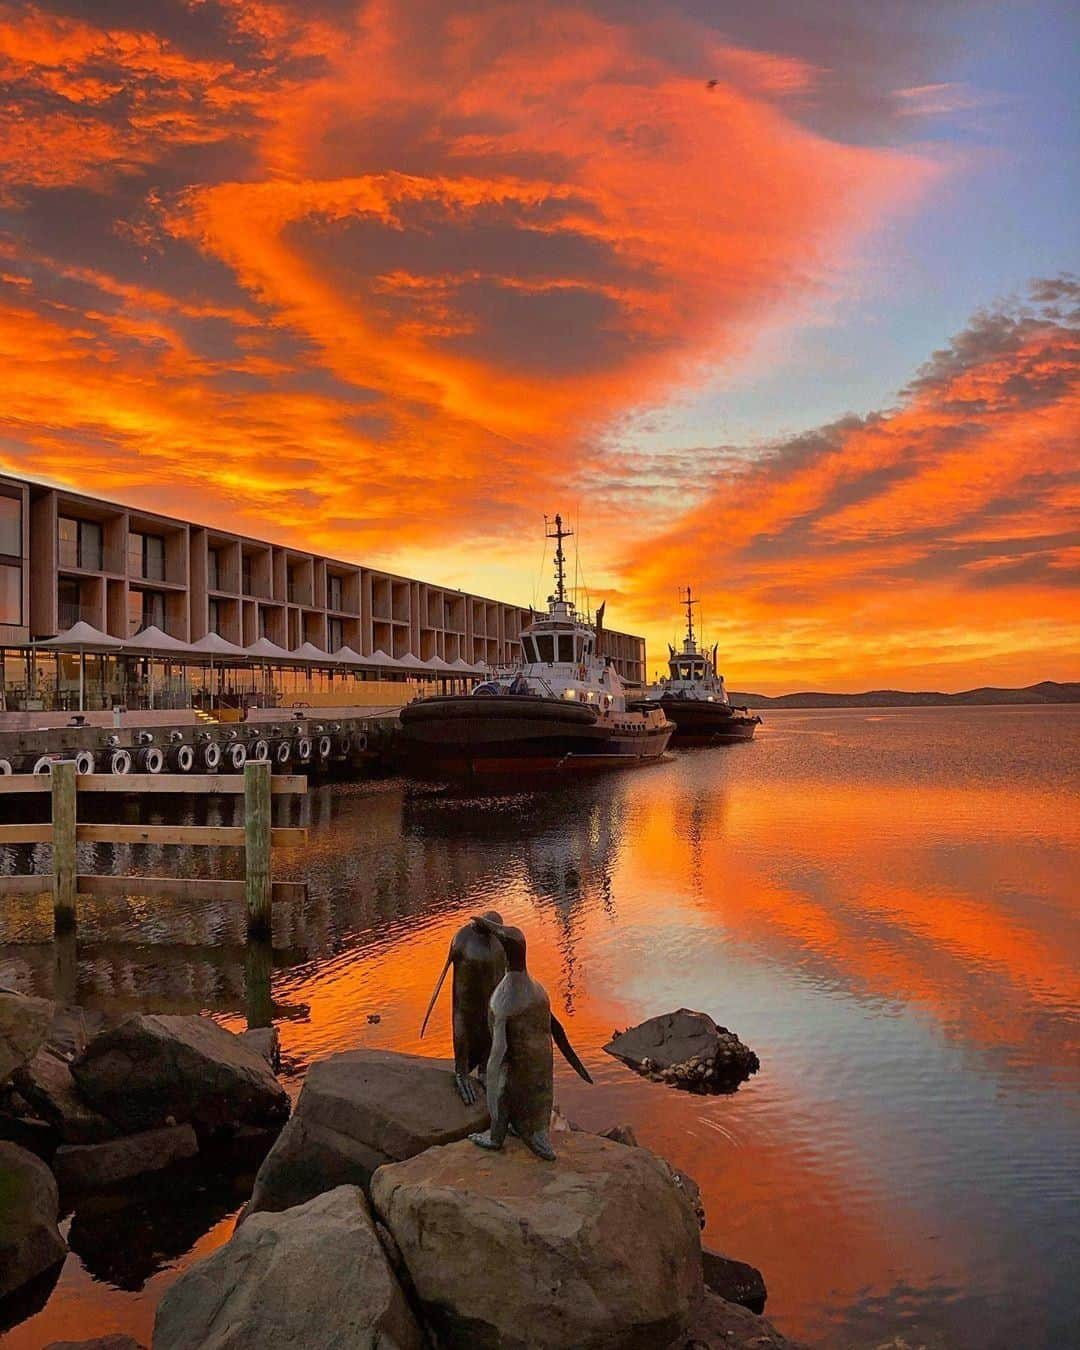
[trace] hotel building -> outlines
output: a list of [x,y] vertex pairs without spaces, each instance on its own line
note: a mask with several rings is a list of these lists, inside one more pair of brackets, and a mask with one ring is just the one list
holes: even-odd
[[[311,703],[365,701],[358,684],[406,682],[398,701],[414,696],[416,687],[463,687],[484,669],[517,659],[519,634],[531,617],[528,609],[286,546],[82,495],[45,484],[0,476],[0,711],[200,706],[208,700],[237,707],[310,698]],[[643,682],[645,672],[644,639],[605,630],[604,649],[626,681]]]

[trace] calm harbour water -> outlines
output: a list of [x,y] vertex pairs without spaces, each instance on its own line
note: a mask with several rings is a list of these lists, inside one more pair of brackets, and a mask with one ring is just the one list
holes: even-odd
[[[410,790],[398,780],[316,788],[310,796],[311,842],[304,855],[281,853],[277,873],[310,880],[308,904],[276,907],[273,999],[294,1095],[311,1060],[357,1044],[449,1054],[448,989],[423,1044],[417,1030],[452,934],[471,912],[495,906],[529,935],[529,960],[597,1085],[557,1068],[561,1109],[588,1128],[630,1122],[640,1139],[699,1180],[707,1213],[706,1244],[762,1267],[769,1289],[768,1314],[784,1332],[829,1347],[873,1347],[895,1336],[931,1347],[1062,1347],[1073,1342],[1080,1316],[1076,1279],[1080,1216],[1080,926],[1078,922],[1080,707],[781,712],[769,714],[754,744],[673,752],[661,766],[541,794],[465,801]],[[178,1271],[228,1238],[247,1180],[91,1205],[71,1221],[72,1254],[45,1309],[7,1334],[12,1350],[122,1329],[149,1343],[155,1304]],[[63,978],[87,1006],[211,1012],[234,1030],[245,1024],[243,914],[230,907],[154,901],[86,902],[77,953],[65,956]],[[763,1069],[733,1096],[697,1097],[639,1079],[599,1049],[614,1029],[681,1005],[708,1011],[758,1051]],[[0,983],[47,995],[56,979],[47,908],[19,899],[0,915]],[[236,873],[234,854],[97,846],[87,850],[84,870]],[[5,870],[48,869],[45,849],[0,852]],[[224,818],[228,803],[204,808],[200,822]]]

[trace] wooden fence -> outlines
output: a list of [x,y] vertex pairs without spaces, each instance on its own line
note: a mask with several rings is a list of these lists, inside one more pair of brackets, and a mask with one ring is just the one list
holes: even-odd
[[[0,777],[0,795],[31,792],[51,794],[51,823],[0,824],[0,844],[52,843],[53,873],[0,877],[0,895],[52,893],[56,933],[72,931],[76,924],[76,897],[110,895],[167,895],[217,900],[246,899],[250,935],[270,935],[272,901],[303,899],[307,883],[272,881],[271,848],[307,843],[307,827],[272,828],[271,795],[307,793],[307,778],[301,775],[272,775],[268,762],[248,762],[242,774],[77,775],[74,761],[55,761],[49,775],[11,775]],[[245,856],[245,880],[77,874],[76,847],[79,842],[243,847]],[[78,795],[86,793],[243,795],[245,820],[242,826],[143,825],[78,822]]]

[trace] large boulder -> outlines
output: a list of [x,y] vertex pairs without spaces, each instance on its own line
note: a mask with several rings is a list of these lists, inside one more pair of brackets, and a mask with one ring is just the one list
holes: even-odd
[[198,1151],[197,1137],[189,1123],[136,1133],[101,1143],[58,1147],[53,1160],[53,1168],[58,1182],[65,1192],[105,1188],[149,1172],[160,1171],[179,1161],[194,1157]]
[[60,1139],[69,1144],[89,1144],[115,1137],[117,1130],[115,1126],[86,1103],[77,1088],[68,1063],[48,1047],[42,1047],[32,1059],[15,1071],[12,1081],[21,1095],[33,1109],[36,1115],[54,1127]]
[[55,1005],[49,1000],[19,994],[0,989],[0,1084],[5,1083],[16,1069],[32,1059],[44,1042],[53,1019]]
[[441,1349],[482,1347],[486,1350],[650,1350],[666,1344],[685,1327],[702,1292],[699,1231],[691,1208],[673,1185],[666,1165],[647,1150],[624,1146],[587,1133],[560,1134],[557,1162],[539,1161],[520,1141],[510,1140],[501,1152],[482,1151],[468,1141],[433,1149],[407,1161],[381,1168],[372,1180],[372,1203],[397,1244],[423,1313]]
[[135,1014],[96,1036],[70,1067],[80,1091],[89,1104],[125,1131],[147,1130],[171,1122],[189,1122],[201,1131],[244,1124],[267,1125],[283,1123],[289,1114],[289,1100],[263,1056],[206,1017]]
[[650,1078],[701,1093],[731,1091],[761,1067],[757,1055],[727,1028],[718,1026],[709,1015],[684,1008],[651,1018],[636,1026],[613,1034],[612,1040],[603,1047],[605,1051]]
[[146,1350],[141,1344],[126,1334],[115,1333],[87,1340],[73,1341],[57,1341],[45,1346],[43,1350]]
[[244,1217],[260,1211],[281,1211],[341,1184],[360,1185],[366,1189],[375,1170],[386,1163],[407,1159],[433,1146],[450,1143],[488,1126],[488,1115],[482,1099],[471,1106],[463,1105],[455,1089],[452,1062],[381,1050],[367,1049],[336,1054],[310,1067],[293,1116],[262,1163]]
[[58,1204],[57,1185],[50,1170],[39,1158],[12,1143],[0,1142],[0,1300],[63,1260],[68,1250],[57,1226]]
[[298,1346],[315,1350],[423,1350],[424,1338],[383,1252],[361,1190],[344,1185],[283,1213],[253,1215],[228,1243],[188,1271],[167,1290],[157,1310],[153,1342],[154,1350],[273,1350]]
[[769,1321],[706,1290],[704,1297],[698,1305],[688,1327],[666,1346],[664,1350],[803,1350],[800,1344],[789,1340],[776,1330]]

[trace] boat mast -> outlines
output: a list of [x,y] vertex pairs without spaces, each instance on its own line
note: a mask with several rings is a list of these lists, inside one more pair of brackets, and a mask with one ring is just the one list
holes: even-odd
[[554,573],[556,585],[556,593],[551,599],[561,604],[565,603],[565,557],[563,547],[563,540],[572,537],[572,531],[563,529],[561,514],[556,514],[554,521],[554,529],[550,528],[549,518],[545,516],[546,538],[554,538],[558,541],[554,559],[555,569]]
[[681,603],[685,604],[687,612],[688,627],[687,628],[687,651],[693,651],[695,639],[694,633],[692,608],[700,602],[692,598],[690,585],[686,589],[686,594],[685,599],[681,597]]

